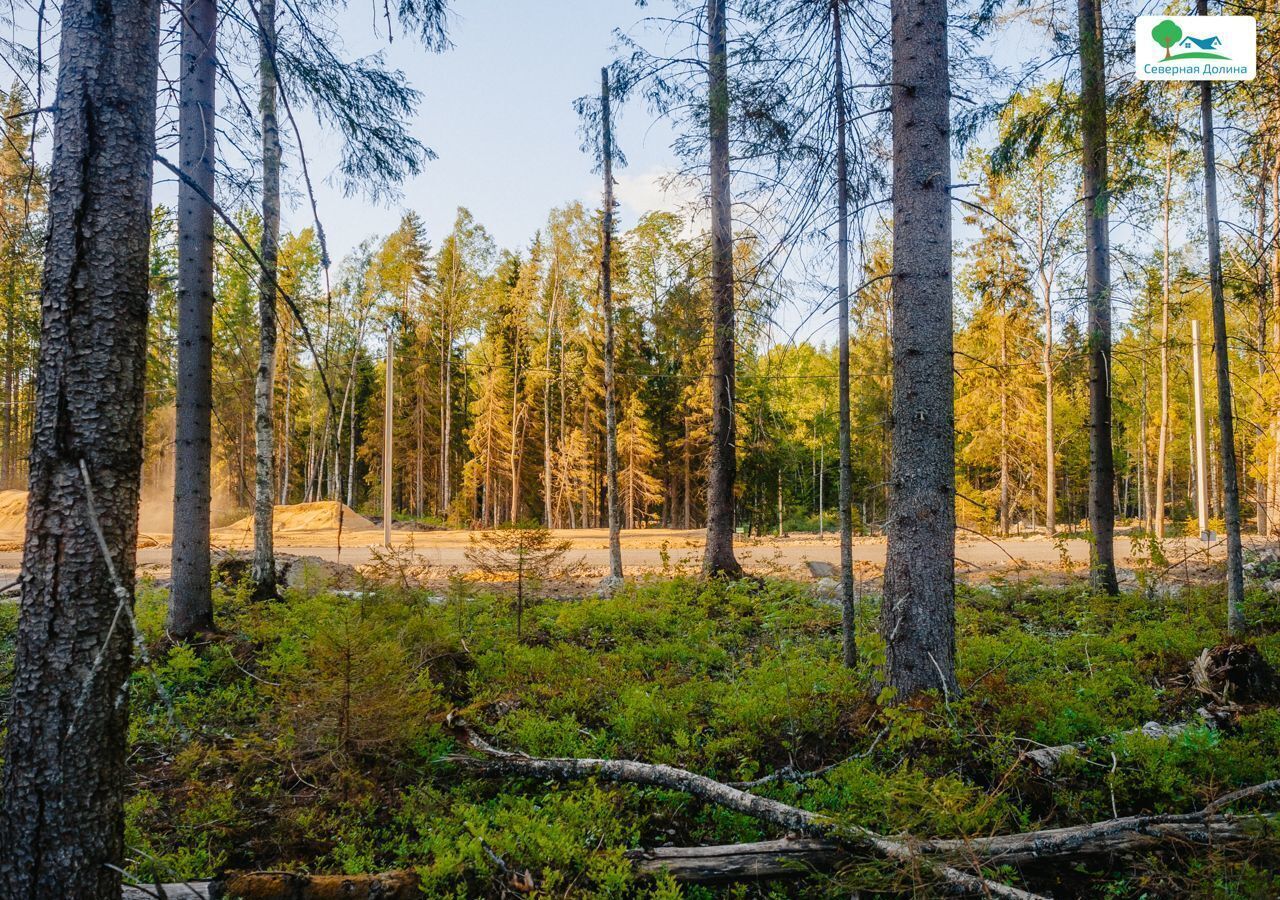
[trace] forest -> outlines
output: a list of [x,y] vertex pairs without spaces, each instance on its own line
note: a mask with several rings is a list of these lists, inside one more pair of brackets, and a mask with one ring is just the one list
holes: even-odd
[[[512,3],[412,0],[363,6],[292,0],[7,0],[0,16],[0,465],[0,899],[544,897],[1278,897],[1280,889],[1280,67],[1280,6],[1197,0],[1195,7],[1106,0],[610,0],[546,5],[553,48]],[[575,150],[550,156],[520,126],[517,91],[467,111],[435,63],[456,56],[483,82],[497,50]],[[482,33],[498,17],[523,23],[526,47]],[[504,126],[497,168],[481,117]]]

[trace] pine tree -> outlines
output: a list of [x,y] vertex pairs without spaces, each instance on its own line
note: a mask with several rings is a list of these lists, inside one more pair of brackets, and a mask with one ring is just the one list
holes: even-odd
[[1106,77],[1100,0],[1078,0],[1079,49],[1082,89],[1080,94],[1086,265],[1086,283],[1090,369],[1090,465],[1089,518],[1091,533],[1091,576],[1095,587],[1113,595],[1118,592],[1114,555],[1114,472],[1110,376],[1112,359],[1109,206],[1111,202],[1108,169]]
[[179,169],[183,174],[178,190],[178,330],[173,534],[171,557],[172,583],[169,597],[168,630],[180,639],[213,628],[211,583],[210,522],[212,496],[213,308],[215,241],[214,216],[217,116],[216,98],[217,0],[188,0],[183,4],[179,120]]
[[633,391],[626,400],[618,427],[618,458],[621,467],[618,476],[620,504],[627,529],[634,529],[639,524],[647,524],[650,512],[662,499],[663,495],[660,482],[652,473],[658,456],[658,452],[647,419],[647,412],[638,393]]
[[39,325],[38,299],[46,198],[46,177],[32,156],[31,116],[26,114],[29,97],[17,83],[7,95],[0,91],[0,272],[0,313],[3,317],[4,357],[3,409],[0,436],[0,488],[14,488],[24,484],[26,448],[30,433],[30,415],[24,399],[31,391],[35,375]]
[[956,694],[954,584],[955,502],[954,419],[950,197],[950,140],[947,9],[943,0],[894,0],[892,5],[893,89],[893,343],[892,474],[881,630],[886,642],[885,682],[901,701],[929,689]]
[[159,45],[159,3],[67,0],[60,9],[62,27],[48,200],[49,228],[41,288],[41,339],[30,467],[30,486],[14,671],[4,741],[0,823],[0,895],[8,898],[114,900],[121,896],[120,864],[124,858],[123,812],[129,727],[127,693],[132,661],[132,611],[143,434],[152,177]]

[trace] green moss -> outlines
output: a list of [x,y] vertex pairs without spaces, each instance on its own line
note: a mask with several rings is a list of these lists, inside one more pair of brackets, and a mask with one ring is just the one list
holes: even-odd
[[[516,881],[533,883],[540,896],[847,896],[854,889],[904,895],[919,892],[910,876],[874,860],[856,859],[846,872],[772,884],[695,890],[664,880],[636,884],[622,852],[639,845],[735,842],[777,836],[752,818],[695,802],[681,793],[621,785],[497,781],[468,775],[439,761],[456,749],[444,718],[458,710],[500,745],[538,755],[626,757],[678,765],[724,780],[752,779],[784,766],[809,769],[840,762],[821,778],[760,789],[779,799],[880,831],[956,837],[1080,822],[1125,813],[1190,810],[1226,790],[1280,776],[1280,710],[1251,711],[1228,733],[1195,728],[1172,740],[1112,736],[1150,720],[1192,721],[1197,699],[1176,682],[1202,648],[1222,641],[1222,591],[1198,588],[1165,598],[1157,589],[1107,599],[1080,588],[1008,583],[961,591],[958,610],[961,695],[888,708],[873,701],[873,666],[882,658],[871,601],[861,613],[863,666],[851,672],[839,664],[839,613],[809,598],[806,586],[787,582],[719,584],[675,577],[631,584],[612,598],[541,602],[527,611],[525,641],[516,643],[507,604],[480,592],[460,592],[445,606],[405,589],[354,597],[291,591],[281,603],[254,605],[241,592],[218,595],[219,636],[193,646],[173,646],[163,637],[164,592],[148,585],[139,592],[138,615],[152,647],[153,666],[133,676],[133,789],[126,812],[131,871],[168,880],[208,876],[225,866],[358,872],[405,866],[420,870],[430,897],[492,895]],[[1276,893],[1275,876],[1248,854],[1183,854],[1135,861],[1123,877],[1079,865],[1036,885],[1064,896],[1262,896]],[[1047,782],[1020,759],[1029,745],[1089,741]],[[1252,591],[1248,606],[1263,654],[1280,659],[1275,599]],[[0,606],[0,662],[11,659],[16,609]]]

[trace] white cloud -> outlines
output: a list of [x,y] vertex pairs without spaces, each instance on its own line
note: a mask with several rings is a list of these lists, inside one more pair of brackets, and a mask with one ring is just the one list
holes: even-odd
[[[657,211],[677,213],[686,218],[688,231],[692,233],[704,229],[708,219],[704,206],[705,201],[697,186],[688,179],[676,176],[671,169],[653,166],[642,170],[623,169],[615,172],[615,196],[621,215],[620,227],[625,228],[636,223],[646,213]],[[588,193],[586,203],[599,204],[598,187]]]

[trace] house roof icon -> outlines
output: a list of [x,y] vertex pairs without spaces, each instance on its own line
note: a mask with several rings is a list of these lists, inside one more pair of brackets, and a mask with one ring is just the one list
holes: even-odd
[[1187,36],[1181,41],[1179,46],[1185,49],[1190,49],[1197,48],[1203,50],[1215,49],[1221,46],[1221,40],[1217,35],[1213,35],[1206,38],[1198,38]]

